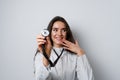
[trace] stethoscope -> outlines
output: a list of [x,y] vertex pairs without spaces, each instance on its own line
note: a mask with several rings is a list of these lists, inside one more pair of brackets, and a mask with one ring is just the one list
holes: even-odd
[[[54,67],[60,58],[63,53],[64,49],[64,47],[62,50],[60,54],[59,56],[55,50],[54,48],[53,50],[56,55],[57,55],[57,59],[53,62],[51,61],[47,55],[45,50],[45,46],[43,45],[42,44],[42,49],[44,57],[47,59],[51,67]],[[47,37],[49,35],[49,31],[47,29],[43,29],[45,30],[41,31],[41,34],[45,37]]]

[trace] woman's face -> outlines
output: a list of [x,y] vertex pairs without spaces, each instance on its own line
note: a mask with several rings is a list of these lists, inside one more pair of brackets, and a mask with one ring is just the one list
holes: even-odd
[[53,25],[52,29],[51,36],[53,42],[53,46],[56,47],[62,47],[62,43],[61,45],[63,39],[66,39],[67,31],[66,27],[64,23],[60,21],[56,21]]

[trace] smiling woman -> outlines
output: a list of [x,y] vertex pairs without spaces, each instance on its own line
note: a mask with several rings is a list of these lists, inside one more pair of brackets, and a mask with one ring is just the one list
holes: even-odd
[[62,42],[65,38],[66,40],[66,37],[67,31],[65,26],[63,22],[57,21],[53,24],[53,26],[51,36],[54,43],[53,42],[53,46],[58,47],[62,47]]
[[[51,33],[46,38],[40,34],[38,35],[36,39],[38,44],[38,48],[37,53],[35,56],[35,76],[36,80],[94,80],[92,69],[88,61],[83,49],[81,49],[77,41],[74,40],[72,33],[68,24],[64,18],[59,16],[55,16],[50,22],[47,29]],[[43,53],[42,45],[46,46],[45,47],[45,52],[47,56],[47,58],[43,55],[44,51]],[[57,63],[53,66],[50,65],[50,61]],[[56,62],[56,61],[59,57],[59,60]],[[48,58],[50,59],[47,59]]]

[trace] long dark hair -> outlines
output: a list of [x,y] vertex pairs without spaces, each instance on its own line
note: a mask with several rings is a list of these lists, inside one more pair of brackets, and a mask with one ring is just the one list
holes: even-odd
[[[56,21],[60,21],[64,23],[66,27],[67,31],[66,40],[71,41],[69,42],[75,43],[74,36],[73,38],[72,32],[67,22],[64,18],[60,16],[57,16],[53,18],[49,23],[47,29],[50,33],[49,35],[50,39],[50,40],[53,46],[53,42],[51,38],[51,34],[53,25]],[[34,57],[34,60],[36,55],[39,51],[38,48]]]
[[56,21],[60,21],[64,23],[66,27],[67,31],[66,41],[67,40],[71,42],[75,43],[75,41],[72,34],[71,30],[67,22],[63,17],[57,16],[53,18],[50,22],[47,28],[49,30],[50,34],[49,36],[50,36],[51,43],[53,44],[51,37],[51,34],[53,25]]

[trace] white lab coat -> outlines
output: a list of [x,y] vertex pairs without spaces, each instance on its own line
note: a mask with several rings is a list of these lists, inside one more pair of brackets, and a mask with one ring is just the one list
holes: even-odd
[[[81,56],[75,55],[77,54],[71,53],[69,52],[64,50],[63,54],[62,55],[55,66],[56,67],[48,67],[50,66],[46,67],[44,66],[42,61],[43,55],[42,53],[38,53],[35,58],[35,64],[34,62],[35,67],[34,65],[35,69],[35,79],[38,80],[94,80],[92,69],[89,63],[85,54]],[[52,61],[56,60],[57,56],[52,49],[50,58]],[[58,54],[59,56],[62,50],[62,48],[54,48]]]

